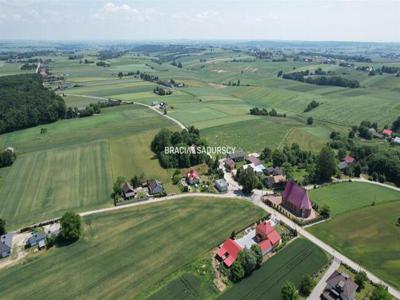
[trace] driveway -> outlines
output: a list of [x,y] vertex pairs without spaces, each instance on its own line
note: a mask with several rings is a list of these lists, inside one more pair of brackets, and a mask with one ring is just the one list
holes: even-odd
[[341,263],[339,259],[334,258],[331,264],[328,269],[320,280],[314,288],[312,292],[308,298],[306,299],[313,300],[319,300],[320,296],[323,292],[326,286],[326,282],[329,277],[331,276],[334,271],[338,269]]

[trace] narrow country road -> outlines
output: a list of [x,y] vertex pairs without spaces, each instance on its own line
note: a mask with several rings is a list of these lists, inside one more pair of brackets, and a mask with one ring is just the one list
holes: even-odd
[[[392,185],[374,181],[371,181],[367,179],[363,178],[358,178],[354,177],[349,179],[353,182],[356,182],[367,183],[376,185],[384,187],[400,192],[400,188]],[[338,182],[347,182],[350,180],[348,179],[339,179],[333,178],[333,181]]]
[[[152,110],[162,116],[168,119],[176,124],[182,129],[187,129],[185,125],[176,119],[156,109],[156,108],[144,103],[133,101],[133,104],[144,106]],[[93,96],[76,94],[68,94],[64,93],[64,95],[71,96],[83,97],[91,99],[100,100],[105,101],[103,100],[108,100],[109,98],[97,96]]]

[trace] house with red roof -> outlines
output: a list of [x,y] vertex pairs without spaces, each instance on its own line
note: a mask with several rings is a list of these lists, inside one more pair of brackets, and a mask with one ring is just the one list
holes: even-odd
[[264,255],[269,252],[271,251],[281,243],[281,237],[280,235],[271,224],[269,221],[263,221],[263,222],[257,225],[256,228],[256,237],[259,242],[260,243],[258,243]]
[[310,215],[312,210],[312,206],[306,190],[300,187],[293,181],[289,181],[286,185],[284,190],[282,194],[282,200],[281,205],[285,208],[290,211],[297,216],[303,218],[308,218]]
[[232,239],[227,239],[223,244],[218,250],[216,254],[217,257],[224,262],[224,264],[228,267],[230,267],[237,258],[238,254],[242,249],[241,246]]
[[384,136],[390,137],[393,133],[393,131],[389,129],[384,129],[382,133],[383,133]]
[[186,182],[190,185],[198,184],[200,182],[200,178],[196,170],[192,169],[187,173],[186,178]]
[[355,160],[352,156],[349,155],[345,156],[342,160],[342,161],[347,163],[349,165],[355,162]]

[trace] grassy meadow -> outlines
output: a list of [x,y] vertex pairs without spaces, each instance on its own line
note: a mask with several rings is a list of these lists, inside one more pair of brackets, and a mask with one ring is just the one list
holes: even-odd
[[281,300],[281,288],[286,281],[291,281],[298,287],[302,278],[306,274],[312,275],[320,270],[324,265],[328,263],[328,256],[318,247],[307,240],[301,239],[297,239],[288,245],[280,252],[268,260],[261,268],[257,270],[249,277],[236,284],[223,293],[219,299],[262,299]]
[[227,237],[233,230],[237,230],[255,221],[264,215],[264,211],[245,201],[232,199],[198,199],[189,197],[184,199],[175,200],[84,217],[83,235],[79,241],[71,245],[36,254],[24,263],[9,269],[0,271],[1,297],[8,299],[72,298],[77,299],[140,299],[146,297],[164,278],[180,269],[217,245]]
[[330,207],[332,216],[336,216],[349,211],[365,207],[370,206],[374,203],[376,204],[389,201],[400,200],[400,192],[387,188],[381,186],[368,183],[352,182],[344,182],[342,183],[334,184],[308,191],[310,198],[314,201],[321,207],[324,205],[328,205]]
[[397,288],[400,288],[400,226],[395,225],[397,219],[400,215],[400,201],[392,201],[365,207],[336,215],[333,219],[328,221],[308,228],[309,231],[345,255],[357,262],[380,278]]
[[400,275],[399,271],[400,261],[398,254],[400,250],[400,227],[395,225],[397,219],[400,215],[400,193],[391,189],[372,184],[355,182],[351,183],[346,182],[315,189],[310,191],[310,198],[320,206],[327,205],[331,208],[332,218],[326,222],[309,227],[308,230],[324,241],[363,266],[376,275],[396,287],[400,287]]

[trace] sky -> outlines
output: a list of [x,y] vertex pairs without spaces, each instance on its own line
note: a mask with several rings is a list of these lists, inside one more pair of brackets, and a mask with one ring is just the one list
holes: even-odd
[[335,1],[331,0],[319,1],[304,0],[280,1],[262,1],[216,0],[212,1],[176,0],[153,1],[107,0],[0,0],[0,39],[55,40],[147,40],[233,40],[300,40],[323,41],[355,41],[400,42],[400,1]]

